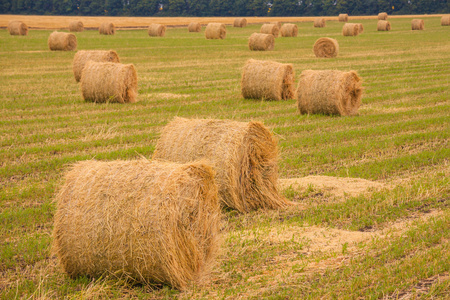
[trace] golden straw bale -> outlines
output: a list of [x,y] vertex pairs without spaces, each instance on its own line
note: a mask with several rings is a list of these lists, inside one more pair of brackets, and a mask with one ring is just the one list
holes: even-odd
[[260,30],[260,33],[271,34],[276,38],[277,36],[278,38],[279,30],[279,26],[278,28],[277,24],[263,24]]
[[339,52],[339,45],[337,40],[330,38],[326,37],[322,37],[324,38],[319,38],[315,43],[313,49],[315,56],[321,58],[332,58],[337,56]]
[[325,70],[321,71],[305,70],[301,74],[297,90],[297,102],[298,108],[301,114],[314,114],[345,115],[356,115],[361,104],[362,90],[362,80],[355,71],[345,72],[334,70]]
[[314,21],[314,27],[318,27],[321,28],[326,26],[326,22],[324,18],[315,18]]
[[62,51],[72,51],[76,49],[77,47],[77,39],[75,35],[71,33],[53,31],[55,32],[51,33],[48,39],[48,45],[49,49],[53,51],[57,50]]
[[274,49],[275,38],[272,34],[254,33],[249,37],[248,45],[250,50],[255,51],[269,51]]
[[163,283],[179,289],[185,289],[190,282],[200,283],[205,280],[214,263],[220,243],[220,207],[218,202],[217,189],[212,168],[204,163],[198,162],[183,164],[143,160],[112,162],[89,161],[77,162],[65,176],[65,182],[56,197],[57,207],[54,219],[53,240],[53,249],[64,271],[71,277],[86,276],[97,278],[103,275],[113,275],[133,282],[146,284]]
[[413,19],[411,23],[412,30],[424,30],[424,21],[421,19]]
[[113,50],[79,50],[75,55],[73,61],[73,70],[74,76],[76,81],[79,82],[81,78],[82,71],[85,65],[89,60],[97,62],[108,62],[121,63],[118,54]]
[[82,32],[84,29],[84,24],[80,21],[71,21],[69,24],[69,31],[72,32]]
[[13,20],[8,23],[8,30],[10,35],[27,35],[28,31],[28,26],[24,23],[20,21],[14,20]]
[[206,27],[205,31],[205,35],[206,39],[225,39],[226,37],[226,28],[225,24],[221,23],[209,23]]
[[149,36],[158,37],[162,37],[165,35],[166,27],[165,25],[157,24],[150,24],[148,28],[148,34]]
[[441,22],[441,26],[450,26],[450,15],[444,15],[443,17],[442,15]]
[[391,26],[389,21],[379,20],[377,24],[377,31],[389,31],[391,30]]
[[80,82],[83,97],[85,101],[98,102],[108,102],[131,103],[136,102],[137,90],[137,74],[134,65],[130,64],[124,64],[108,62],[96,62],[89,60],[83,69]]
[[237,18],[234,20],[233,27],[246,27],[247,25],[247,19],[245,18]]
[[280,33],[282,37],[297,37],[298,33],[298,26],[295,24],[291,24],[285,23],[287,24],[283,24],[280,30]]
[[191,32],[201,32],[201,29],[202,27],[200,23],[195,23],[193,22],[188,25],[188,31]]
[[357,36],[359,33],[359,24],[353,23],[347,23],[345,24],[344,24],[342,33],[344,37],[345,36]]
[[348,22],[348,14],[339,14],[338,18],[339,22]]
[[215,178],[219,192],[219,199],[223,206],[229,207],[242,212],[247,212],[258,209],[273,209],[286,207],[292,203],[279,194],[277,189],[278,173],[278,167],[277,163],[278,153],[277,142],[272,133],[261,122],[241,122],[226,120],[185,119],[176,117],[173,121],[166,125],[157,143],[153,159],[162,159],[181,163],[204,159],[208,161],[216,172]]
[[362,23],[357,23],[359,30],[359,34],[360,34],[364,32],[364,28]]
[[251,59],[246,62],[243,71],[241,81],[241,90],[242,96],[247,99],[284,100],[294,98],[295,88],[294,84],[295,74],[291,64],[284,64],[272,61],[264,61]]
[[281,29],[282,25],[283,24],[279,21],[274,21],[276,22],[271,22],[268,24],[273,24],[277,25],[278,29]]
[[382,12],[378,14],[378,20],[387,20],[388,18],[388,14],[386,12]]
[[105,35],[114,35],[115,33],[115,27],[113,23],[111,23],[105,22],[107,23],[102,23],[99,28],[99,33]]

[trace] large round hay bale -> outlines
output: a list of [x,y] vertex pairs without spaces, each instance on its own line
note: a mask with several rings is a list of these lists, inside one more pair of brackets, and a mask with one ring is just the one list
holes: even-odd
[[242,96],[246,99],[280,100],[293,99],[295,91],[294,83],[295,75],[293,68],[291,64],[284,64],[272,61],[264,61],[251,59],[246,62],[243,71],[241,81],[241,90]]
[[281,29],[282,25],[282,22],[278,21],[273,21],[275,22],[270,22],[270,24],[274,24],[279,28],[277,29]]
[[343,36],[357,36],[359,33],[359,24],[353,23],[348,23],[344,24],[342,32]]
[[296,24],[292,24],[287,23],[283,24],[280,30],[280,33],[282,37],[297,37],[298,33],[298,27]]
[[188,32],[201,32],[201,28],[202,28],[200,23],[191,22],[188,26]]
[[377,31],[389,31],[391,30],[391,26],[389,21],[381,20],[379,20],[377,24]]
[[115,28],[114,24],[109,22],[104,22],[106,23],[102,23],[99,28],[99,33],[105,35],[114,35],[115,33]]
[[345,72],[334,70],[326,70],[320,71],[306,70],[301,73],[297,91],[297,105],[301,114],[314,114],[345,115],[356,115],[361,104],[362,90],[362,80],[355,71]]
[[165,35],[166,27],[165,25],[157,24],[150,24],[148,28],[148,35],[154,37],[162,37]]
[[258,209],[274,209],[284,207],[291,203],[279,194],[277,189],[278,173],[277,159],[278,155],[277,142],[272,133],[261,122],[240,122],[228,120],[218,120],[186,119],[177,117],[164,128],[156,146],[153,159],[161,159],[181,163],[205,159],[211,164],[216,172],[215,178],[219,191],[219,199],[223,206],[235,209],[241,212],[247,212]]
[[64,271],[71,277],[86,276],[97,278],[103,275],[112,275],[144,284],[161,283],[168,284],[175,288],[184,289],[189,283],[202,281],[213,266],[220,242],[220,208],[217,196],[217,189],[212,168],[204,163],[181,164],[143,160],[114,162],[85,161],[75,164],[65,176],[65,182],[56,197],[57,207],[54,220],[53,239],[53,249]]
[[247,25],[247,19],[245,18],[237,18],[234,20],[233,27],[246,27]]
[[314,27],[316,27],[321,28],[326,26],[326,22],[324,18],[315,18],[314,21]]
[[255,51],[269,51],[274,49],[275,38],[272,34],[254,33],[249,37],[248,45],[250,50]]
[[424,21],[421,19],[413,19],[411,23],[411,26],[412,30],[424,30]]
[[321,58],[332,58],[337,56],[339,52],[339,45],[337,40],[330,38],[326,37],[322,37],[324,38],[319,38],[315,43],[313,49],[315,56]]
[[441,22],[441,26],[450,26],[450,15],[444,15],[443,17],[442,15]]
[[206,39],[225,39],[226,37],[226,28],[225,24],[221,23],[209,23],[206,27],[205,31],[205,35]]
[[85,101],[100,103],[108,102],[129,103],[136,102],[137,90],[137,74],[134,65],[130,64],[124,64],[108,62],[96,62],[89,60],[84,66],[80,82],[83,97]]
[[82,32],[84,30],[84,26],[83,22],[79,21],[71,21],[69,24],[69,31],[72,32]]
[[75,79],[78,83],[80,81],[83,69],[85,65],[89,60],[97,62],[108,62],[121,63],[118,54],[113,50],[79,50],[75,55],[73,61],[73,71]]
[[338,18],[339,22],[348,22],[348,14],[339,14]]
[[364,32],[364,27],[362,23],[357,23],[359,31],[359,35],[360,34]]
[[263,24],[260,30],[260,33],[271,34],[276,38],[277,36],[278,38],[279,30],[279,26],[278,28],[277,24]]
[[77,39],[75,35],[71,33],[62,32],[58,32],[56,31],[52,33],[51,33],[48,39],[48,46],[50,50],[55,51],[72,51],[76,49],[77,47]]
[[386,12],[382,12],[378,14],[378,20],[387,20],[388,18],[388,14]]
[[22,21],[14,20],[13,20],[8,23],[8,30],[10,35],[27,35],[28,31],[28,26],[24,23]]

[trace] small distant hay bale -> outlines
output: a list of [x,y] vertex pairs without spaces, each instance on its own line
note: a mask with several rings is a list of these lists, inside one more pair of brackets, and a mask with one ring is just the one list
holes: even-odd
[[344,24],[342,32],[343,36],[357,36],[359,33],[359,24],[353,23],[348,23]]
[[157,24],[150,24],[148,28],[148,35],[154,37],[162,37],[165,35],[166,27],[165,25]]
[[216,172],[215,178],[219,192],[219,200],[223,206],[235,209],[240,212],[247,212],[258,209],[274,209],[286,207],[292,203],[279,194],[277,189],[278,173],[278,167],[277,163],[278,155],[277,141],[269,130],[261,122],[240,122],[228,120],[198,119],[186,119],[177,117],[167,125],[166,125],[157,143],[153,159],[161,159],[181,163],[204,159],[209,162]]
[[206,39],[225,39],[226,37],[226,28],[225,24],[221,23],[209,23],[206,27],[205,31],[205,35]]
[[76,49],[77,47],[77,39],[75,35],[71,33],[62,32],[58,32],[56,31],[52,33],[51,33],[48,39],[48,46],[50,50],[55,51],[72,51]]
[[442,15],[441,22],[441,26],[450,26],[450,15],[444,15],[443,17]]
[[200,23],[191,22],[188,26],[188,32],[201,32],[201,29],[202,27]]
[[246,62],[243,71],[241,81],[241,90],[242,96],[246,99],[254,99],[277,100],[275,101],[290,99],[294,99],[295,88],[294,84],[295,74],[291,64],[284,64],[272,61],[264,61],[251,59]]
[[338,18],[339,22],[348,22],[348,14],[339,14]]
[[245,18],[237,18],[234,20],[233,27],[246,27],[247,25],[247,19]]
[[184,289],[191,283],[199,283],[205,280],[214,265],[220,243],[220,208],[217,195],[217,186],[214,180],[214,172],[210,166],[200,162],[181,164],[143,160],[112,162],[89,161],[77,162],[66,174],[64,183],[56,197],[57,206],[54,221],[52,252],[57,255],[60,264],[65,272],[71,277],[86,276],[98,278],[104,275],[111,275],[137,283],[152,284],[167,284],[178,289]]
[[326,22],[324,18],[315,18],[314,21],[314,27],[316,27],[321,28],[326,26]]
[[249,37],[248,45],[250,50],[255,51],[269,51],[274,49],[275,38],[272,34],[254,33]]
[[99,28],[99,33],[105,35],[114,35],[115,33],[115,28],[114,24],[109,22],[104,22],[106,23],[102,23]]
[[424,21],[421,19],[413,19],[411,23],[411,26],[412,30],[424,30]]
[[137,75],[136,70],[133,64],[124,64],[108,62],[96,62],[89,60],[83,69],[80,82],[83,97],[85,101],[100,103],[110,102],[127,103],[131,103],[136,102],[137,90]]
[[260,33],[271,34],[276,38],[277,37],[278,37],[279,32],[279,28],[277,24],[263,24],[260,30]]
[[362,23],[357,23],[358,25],[359,30],[359,34],[363,33],[364,32],[364,28]]
[[355,71],[345,72],[334,70],[326,70],[320,71],[306,70],[301,73],[297,91],[297,106],[301,114],[318,114],[339,115],[343,116],[352,115],[356,115],[361,104],[362,90],[362,80]]
[[279,21],[274,21],[276,22],[271,22],[268,24],[274,24],[279,28],[277,29],[281,29],[282,25],[283,24]]
[[389,21],[381,20],[379,20],[377,24],[377,31],[389,31],[391,30],[391,26]]
[[280,33],[282,37],[297,37],[298,33],[298,27],[296,24],[292,24],[286,23],[287,24],[283,24],[280,30]]
[[10,35],[27,35],[28,33],[28,26],[24,23],[22,21],[14,20],[13,20],[8,23],[8,30]]
[[73,71],[75,79],[78,83],[80,81],[83,69],[85,65],[89,60],[97,62],[108,62],[121,63],[118,54],[113,50],[79,50],[75,55],[73,61]]
[[388,14],[386,12],[382,12],[378,14],[378,20],[387,20],[388,18]]
[[321,58],[332,58],[337,56],[339,52],[339,45],[337,40],[330,38],[326,37],[322,37],[324,38],[319,38],[315,43],[313,49],[315,56]]
[[69,31],[72,32],[82,32],[84,30],[84,26],[83,22],[79,21],[71,21],[69,24]]

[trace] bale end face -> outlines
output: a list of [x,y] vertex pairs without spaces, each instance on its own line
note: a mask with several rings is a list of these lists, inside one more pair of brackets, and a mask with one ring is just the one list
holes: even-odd
[[28,33],[28,26],[24,23],[20,21],[15,20],[8,22],[8,31],[10,35],[27,35]]
[[339,45],[337,41],[337,40],[330,38],[324,37],[326,38],[319,38],[315,43],[313,49],[313,51],[316,57],[323,58],[332,58],[337,56],[339,52]]
[[377,31],[389,31],[391,30],[391,26],[389,21],[379,20],[377,24]]
[[157,24],[150,24],[148,28],[148,35],[152,37],[164,37],[166,29],[166,27],[165,25]]
[[444,15],[446,16],[442,16],[441,21],[441,26],[450,26],[450,15]]
[[421,19],[413,19],[411,23],[412,30],[424,30],[424,21]]

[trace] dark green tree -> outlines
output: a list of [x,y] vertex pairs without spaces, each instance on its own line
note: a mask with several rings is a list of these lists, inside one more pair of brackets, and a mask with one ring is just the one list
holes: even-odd
[[187,12],[187,3],[184,1],[186,0],[168,0],[168,13],[172,16],[180,16]]
[[299,11],[299,1],[297,0],[273,0],[271,11],[271,15],[276,16],[291,16],[298,15]]
[[137,16],[152,16],[158,13],[159,5],[159,1],[157,0],[130,0],[129,9],[129,11],[130,15]]
[[202,16],[200,17],[212,15],[209,9],[209,4],[210,0],[200,0],[194,1],[196,0],[191,0],[189,3],[189,14],[196,16]]
[[113,16],[122,15],[123,13],[124,6],[122,0],[105,0],[105,14],[108,15]]

